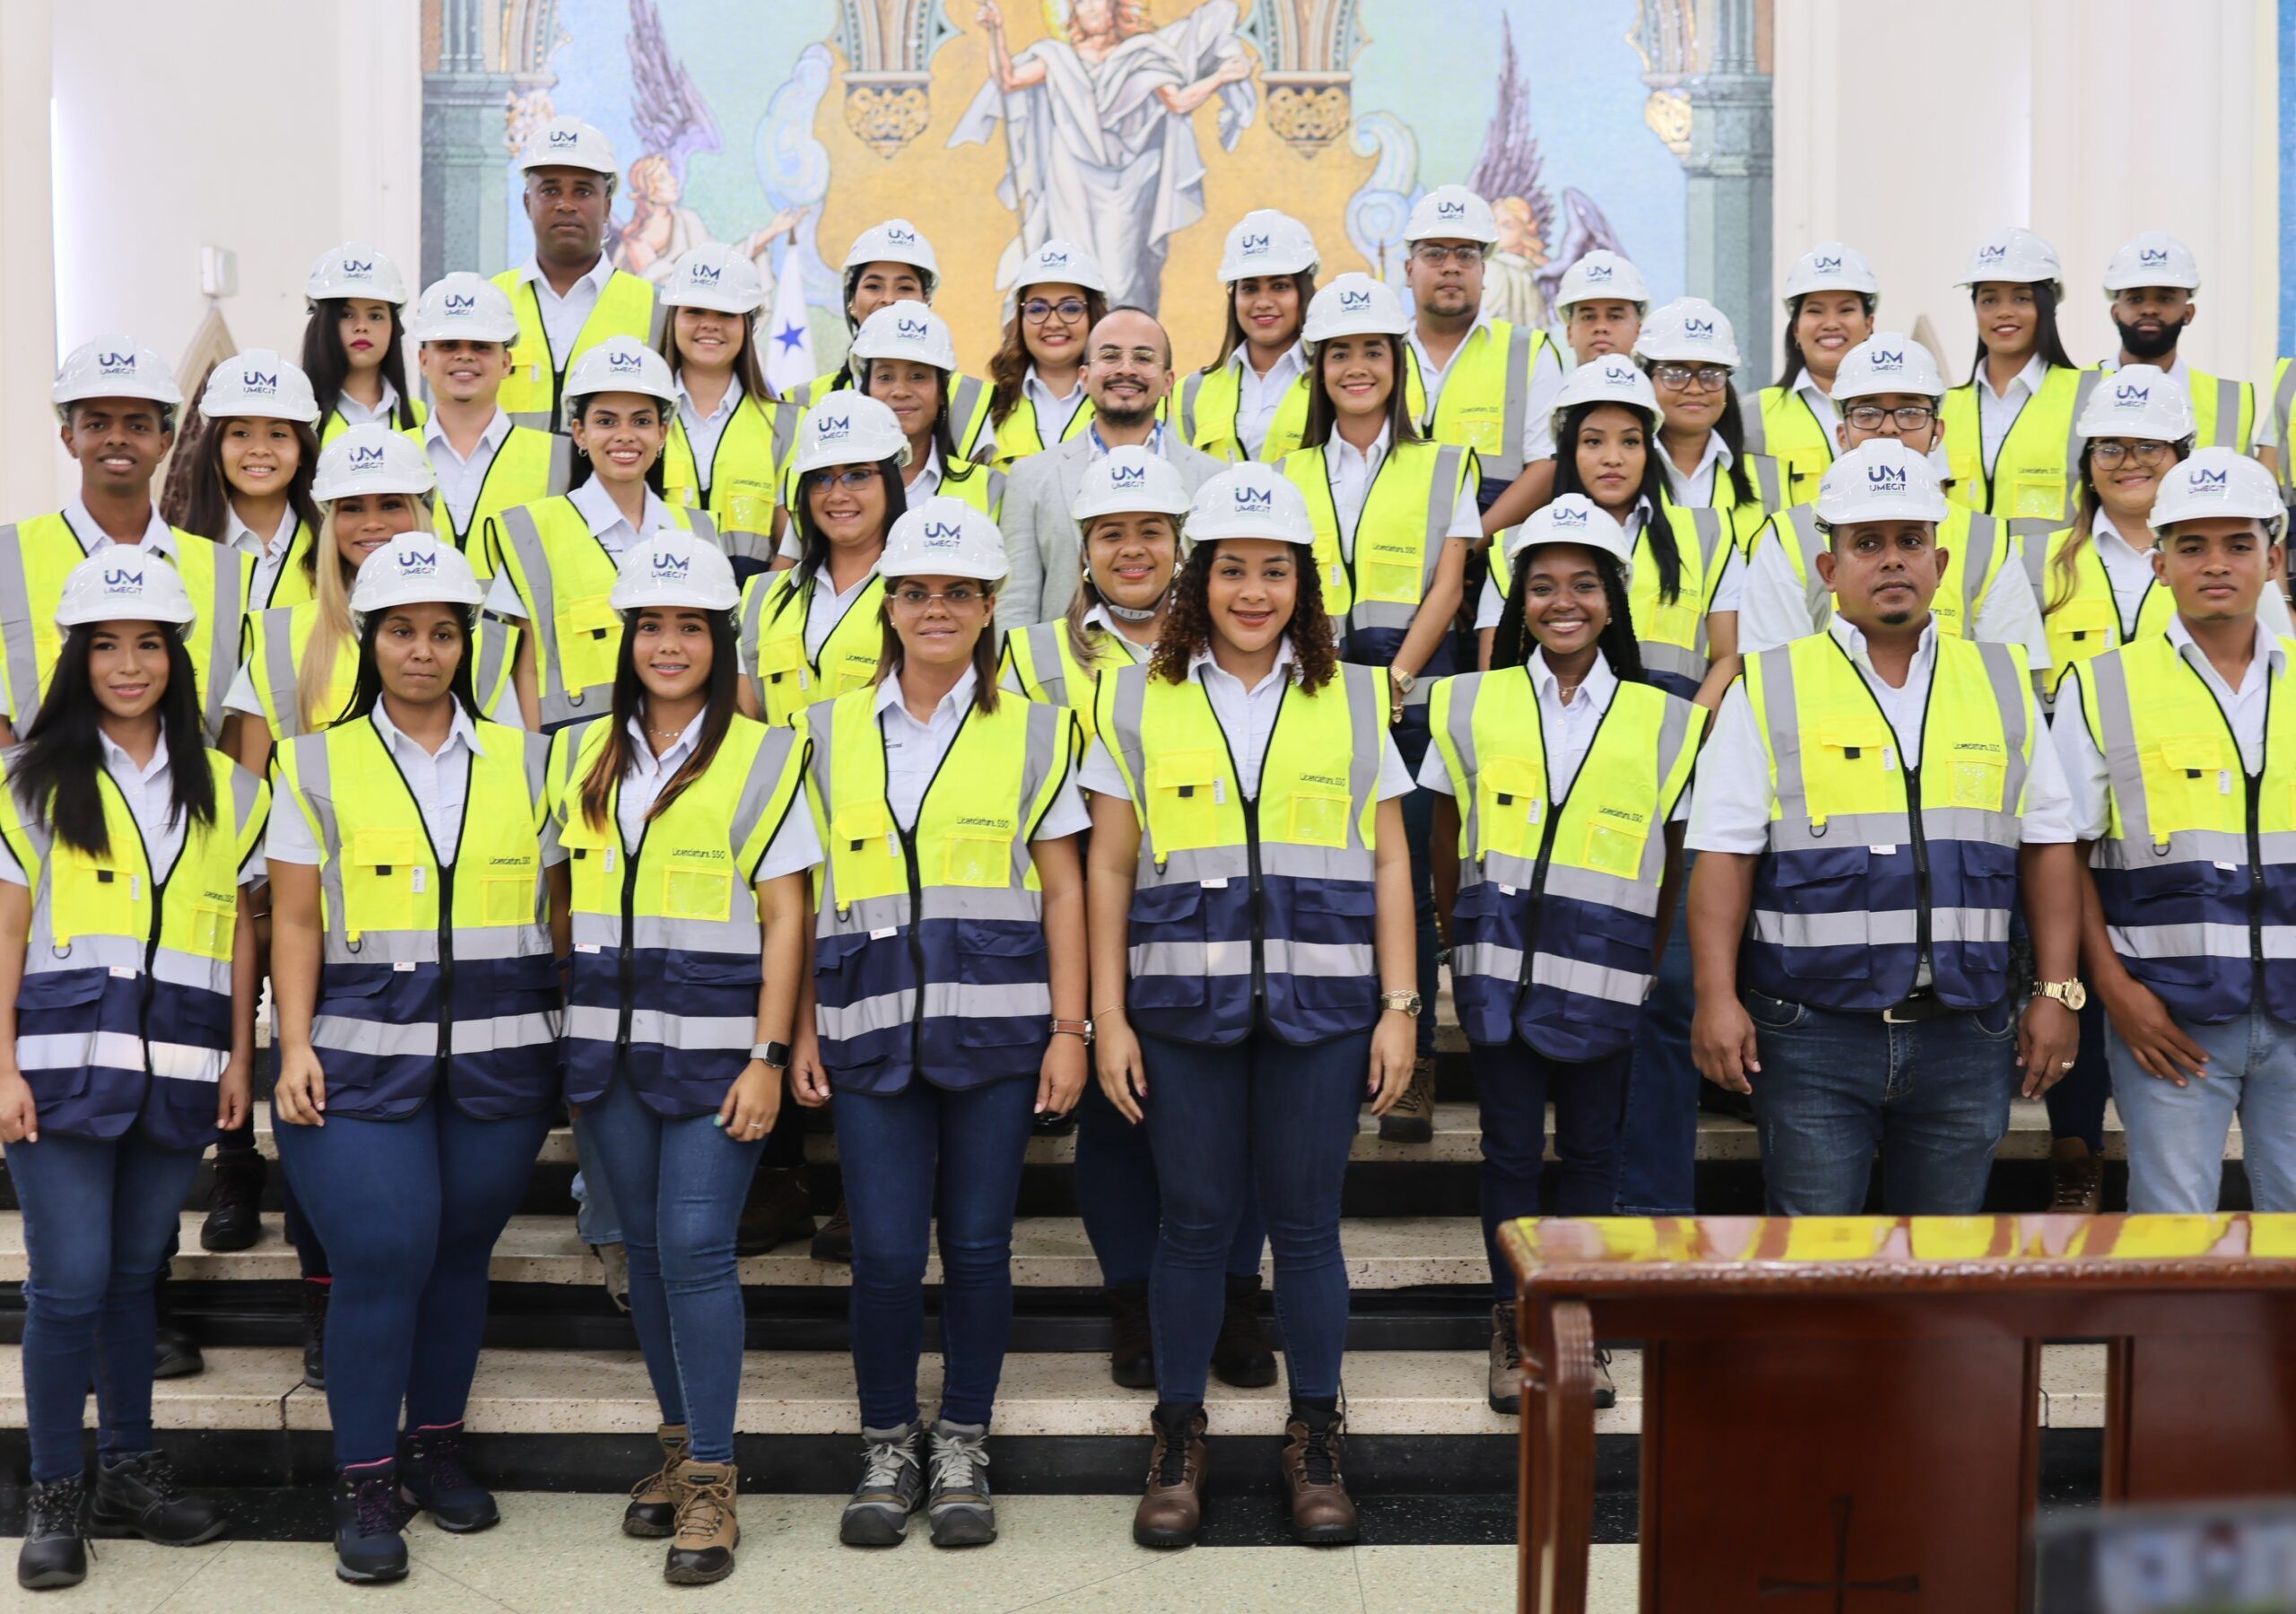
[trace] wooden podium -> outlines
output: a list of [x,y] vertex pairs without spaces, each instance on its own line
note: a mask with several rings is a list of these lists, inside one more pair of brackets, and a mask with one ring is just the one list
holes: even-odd
[[1545,1614],[1578,1614],[1585,1608],[1595,1465],[1592,1394],[1596,1339],[1643,1341],[1639,1605],[1646,1614],[2013,1614],[2030,1606],[2027,1532],[2037,1505],[2039,1347],[2046,1339],[2108,1341],[2105,1500],[2149,1502],[2296,1493],[2296,1215],[2205,1217],[1714,1218],[1518,1220],[1501,1233],[1520,1284],[1524,1387],[1521,1445],[1520,1608]]

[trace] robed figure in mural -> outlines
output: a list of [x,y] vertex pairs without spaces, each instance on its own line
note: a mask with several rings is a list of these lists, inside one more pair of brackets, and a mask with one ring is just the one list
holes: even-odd
[[1080,0],[1047,5],[1055,33],[1015,54],[1009,49],[1000,9],[990,0],[977,13],[990,39],[991,75],[950,136],[950,146],[991,140],[996,122],[1004,122],[1010,161],[998,197],[1021,215],[1020,236],[999,260],[998,286],[1007,286],[1021,260],[1048,239],[1061,239],[1087,247],[1109,277],[1109,301],[1156,308],[1170,236],[1202,218],[1204,169],[1190,117],[1209,99],[1220,97],[1219,132],[1223,149],[1231,149],[1257,110],[1251,62],[1239,36],[1236,0],[1207,0],[1178,21],[1154,28],[1138,0]]

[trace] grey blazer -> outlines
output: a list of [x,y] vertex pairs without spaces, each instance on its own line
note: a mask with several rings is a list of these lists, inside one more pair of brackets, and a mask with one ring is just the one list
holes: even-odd
[[[996,620],[1000,630],[1057,620],[1066,612],[1080,581],[1080,533],[1070,513],[1094,451],[1089,432],[1014,462],[1009,473],[1000,519],[1011,574],[999,592]],[[1176,430],[1167,424],[1161,435],[1164,456],[1180,469],[1190,495],[1208,478],[1228,468],[1225,463],[1181,441]]]

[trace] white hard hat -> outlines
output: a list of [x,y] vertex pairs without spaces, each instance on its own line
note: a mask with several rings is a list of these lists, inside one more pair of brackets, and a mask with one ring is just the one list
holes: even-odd
[[563,389],[569,402],[595,394],[625,392],[650,396],[666,404],[674,404],[680,395],[665,359],[638,339],[624,334],[610,336],[575,362]]
[[1069,514],[1081,525],[1099,516],[1116,514],[1158,513],[1178,517],[1187,515],[1191,503],[1181,472],[1170,460],[1143,446],[1128,445],[1117,447],[1086,465]]
[[1587,252],[1569,268],[1562,276],[1554,306],[1566,316],[1576,302],[1612,298],[1633,301],[1640,311],[1648,312],[1650,294],[1638,268],[1629,260],[1617,254],[1600,248]]
[[2099,377],[2091,391],[2075,427],[2075,434],[2086,439],[2109,436],[2176,443],[2195,436],[2196,426],[2187,389],[2151,364],[2132,364]]
[[1094,257],[1085,250],[1061,239],[1048,239],[1030,255],[1022,265],[1013,287],[1016,298],[1034,285],[1066,282],[1105,296],[1109,291],[1105,276]]
[[1492,246],[1499,239],[1493,212],[1486,201],[1461,185],[1442,185],[1423,195],[1411,210],[1404,234],[1407,244],[1430,239],[1459,239]]
[[1867,260],[1854,248],[1836,240],[1818,244],[1796,260],[1787,278],[1782,297],[1790,305],[1797,297],[1822,291],[1847,291],[1878,299],[1878,282]]
[[1927,456],[1915,452],[1898,438],[1875,437],[1839,456],[1822,475],[1815,505],[1817,516],[1831,526],[1876,521],[1943,522],[1950,509]]
[[937,260],[930,242],[908,220],[894,217],[862,231],[853,241],[841,266],[848,273],[873,262],[892,262],[907,265],[919,271],[926,295],[932,296],[939,278]]
[[315,260],[306,282],[305,296],[309,302],[355,297],[371,299],[403,307],[408,299],[404,278],[392,259],[366,242],[353,240],[330,249]]
[[1848,349],[1839,363],[1831,395],[1837,402],[1892,393],[1914,394],[1942,400],[1948,389],[1935,358],[1925,346],[1900,332],[1878,333]]
[[1665,362],[1702,362],[1735,368],[1742,362],[1730,320],[1715,305],[1700,298],[1683,297],[1654,309],[1645,317],[1633,347],[1633,354],[1653,364]]
[[2196,291],[2201,283],[2196,258],[2187,246],[2179,239],[2163,231],[2146,231],[2121,246],[2110,257],[2102,282],[2108,298],[2121,291],[2138,287],[2164,286]]
[[609,596],[610,608],[625,616],[646,608],[681,608],[706,612],[732,611],[741,600],[729,558],[718,545],[683,530],[666,529],[625,551],[618,562],[617,576]]
[[844,390],[831,393],[804,413],[799,424],[789,468],[798,475],[831,465],[876,464],[890,458],[905,466],[911,457],[908,439],[894,412],[880,400],[857,392]]
[[2216,517],[2256,518],[2265,522],[2267,533],[2277,540],[2283,529],[2286,513],[2274,473],[2255,460],[2227,447],[2201,447],[2163,473],[2150,516],[2150,524],[2158,534],[2175,523]]
[[529,135],[520,153],[519,166],[523,172],[543,168],[561,167],[588,170],[611,177],[618,174],[620,169],[611,144],[602,130],[575,117],[556,116]]
[[474,609],[483,601],[483,592],[465,556],[449,542],[441,542],[432,530],[421,528],[396,534],[376,551],[359,567],[349,605],[363,633],[365,620],[391,607],[416,603],[444,603]]
[[2051,244],[2028,229],[2012,226],[1995,231],[1978,245],[1958,285],[1971,288],[1988,281],[2027,283],[2049,282],[2062,297],[2062,264]]
[[1309,228],[1298,220],[1275,209],[1259,209],[1248,213],[1227,232],[1217,278],[1225,285],[1252,276],[1311,273],[1319,266],[1319,255]]
[[515,342],[520,332],[509,294],[489,279],[471,272],[454,272],[426,288],[407,326],[406,335],[417,343],[463,340],[507,343]]
[[1631,573],[1632,546],[1620,523],[1583,494],[1567,493],[1556,497],[1504,535],[1504,554],[1511,565],[1528,549],[1547,544],[1578,544],[1606,553],[1618,562],[1623,574]]
[[1212,477],[1196,489],[1186,522],[1190,541],[1198,547],[1223,539],[1269,539],[1312,548],[1316,537],[1303,495],[1283,473],[1262,462],[1242,462]]
[[863,322],[851,345],[850,356],[857,360],[884,359],[913,360],[948,372],[958,369],[953,334],[948,323],[922,302],[901,300],[877,308]]
[[197,614],[189,593],[176,568],[159,555],[135,545],[106,545],[73,567],[64,582],[54,621],[59,629],[107,621],[154,621],[187,629]]
[[429,494],[435,485],[435,476],[421,445],[411,438],[379,422],[368,422],[348,428],[324,447],[319,456],[312,491],[313,498],[323,504],[348,497],[396,493],[413,495]]
[[994,585],[1010,573],[1004,537],[993,518],[959,498],[935,495],[909,508],[892,525],[878,564],[879,574],[888,579],[921,576],[945,576],[970,578]]
[[1617,404],[1643,412],[1648,418],[1650,431],[1656,433],[1665,419],[1648,374],[1625,355],[1612,351],[1573,369],[1567,375],[1556,396],[1550,415],[1552,430],[1560,438],[1567,412],[1578,405],[1593,403]]
[[709,241],[688,250],[675,261],[667,278],[657,286],[657,298],[665,307],[692,307],[737,315],[753,314],[764,302],[763,284],[753,260],[730,245]]
[[198,405],[202,417],[210,421],[235,418],[275,419],[313,424],[320,418],[312,387],[302,369],[271,349],[255,349],[243,351],[220,363],[211,373]]
[[1396,292],[1383,282],[1362,273],[1348,273],[1318,288],[1310,300],[1304,320],[1302,337],[1311,349],[1327,340],[1360,334],[1403,335],[1411,329],[1411,321]]
[[150,401],[170,408],[178,407],[184,400],[170,369],[154,351],[138,346],[132,336],[108,333],[72,351],[57,375],[51,400],[68,421],[69,404],[94,398],[120,397]]

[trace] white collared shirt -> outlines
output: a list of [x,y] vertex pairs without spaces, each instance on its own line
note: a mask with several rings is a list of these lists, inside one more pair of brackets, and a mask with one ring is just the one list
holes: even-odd
[[678,394],[676,414],[683,428],[693,460],[698,482],[706,482],[713,466],[718,445],[726,428],[745,396],[738,375],[730,380],[716,408],[707,416],[700,414],[686,389],[683,375],[675,384]]
[[814,576],[802,637],[808,660],[817,659],[824,644],[862,594],[878,575],[874,561],[844,592],[837,592],[827,563]]
[[387,377],[379,377],[380,392],[376,404],[370,409],[345,391],[339,392],[335,411],[348,426],[379,422],[387,425],[391,424],[401,403],[396,388]]
[[[1757,855],[1767,847],[1775,797],[1768,755],[1742,680],[1729,688],[1697,768],[1686,846],[1692,850]],[[1902,687],[1892,687],[1874,671],[1862,631],[1838,615],[1826,629],[1848,654],[1892,729],[1900,754],[1888,764],[1893,768],[1918,767],[1932,672],[1937,654],[1937,627],[1934,617],[1925,625]],[[2071,802],[2055,748],[2047,742],[2037,702],[2029,689],[2023,694],[2032,745],[2020,835],[2023,844],[2056,844],[2074,840]]]
[[2038,395],[2047,377],[2048,364],[2037,351],[2001,394],[1996,394],[1989,381],[1987,360],[1980,360],[1972,377],[1978,404],[1983,464],[1990,476],[2005,440],[2025,405]]
[[[1339,518],[1339,539],[1344,559],[1352,564],[1357,531],[1371,489],[1391,447],[1389,430],[1383,423],[1379,434],[1368,451],[1360,451],[1335,430],[1326,445],[1325,456],[1335,511]],[[1432,490],[1432,497],[1452,501],[1444,535],[1448,539],[1478,540],[1482,535],[1481,518],[1472,485],[1463,491],[1457,485]]]
[[[2187,664],[2195,670],[2224,716],[2239,747],[2244,771],[2253,773],[2264,767],[2265,733],[2271,677],[2285,671],[2285,650],[2279,636],[2259,617],[2255,627],[2255,646],[2238,690],[2230,686],[2196,642],[2180,614],[2171,619],[2166,634]],[[2101,839],[2109,825],[2110,776],[2105,758],[2094,742],[2086,716],[2074,701],[2062,701],[2050,734],[2070,791],[2074,837],[2084,842]],[[2228,779],[2222,784],[2228,792],[2239,786]]]
[[[617,561],[630,547],[647,540],[658,531],[676,526],[666,504],[649,488],[646,490],[640,525],[634,529],[602,482],[594,477],[566,495],[606,553]],[[496,573],[487,590],[486,609],[507,620],[525,620],[528,612],[511,580],[511,568],[506,567]]]
[[533,286],[552,362],[563,369],[572,348],[613,271],[609,257],[602,251],[596,264],[570,286],[562,299],[554,290],[535,260],[530,260],[518,270],[520,279]]
[[1839,432],[1841,419],[1839,407],[1829,394],[1819,386],[1805,366],[1796,377],[1794,391],[1813,414],[1818,424],[1830,458],[1838,457],[1840,452]]
[[[2274,447],[2271,409],[2268,399],[2260,399],[2255,411],[2249,443],[2235,446],[2244,455],[2254,455],[2258,449]],[[2171,363],[2161,369],[2170,381],[2186,391],[2188,397],[2193,395],[2193,371],[2185,362],[2179,347]],[[2106,375],[2116,372],[2120,367],[2117,355],[2100,361],[2098,369]]]
[[[708,716],[707,708],[685,726],[674,742],[657,756],[640,718],[633,717],[628,725],[631,742],[630,765],[616,792],[616,818],[624,850],[638,846],[644,837],[648,816],[667,785],[687,763],[700,742]],[[823,854],[810,812],[799,808],[785,814],[749,880],[752,886],[816,866],[823,861]],[[569,803],[565,811],[580,811],[578,801]]]
[[[108,535],[93,518],[77,492],[62,510],[62,516],[87,555],[92,555],[101,549],[117,545],[117,542]],[[153,503],[150,508],[140,546],[173,563],[177,551],[173,533]]]
[[1685,474],[1661,444],[1654,441],[1648,450],[1657,456],[1675,504],[1689,508],[1713,508],[1719,478],[1735,464],[1735,457],[1718,432],[1710,430],[1695,468]]
[[465,460],[452,446],[435,411],[425,423],[423,447],[438,485],[438,497],[444,502],[456,532],[467,532],[490,468],[513,428],[509,415],[498,406],[470,456]]
[[[175,813],[170,763],[164,735],[158,737],[150,762],[141,767],[107,733],[98,731],[106,769],[118,787],[143,840],[147,863],[156,880],[165,881],[171,873],[187,837],[187,824]],[[0,881],[23,887],[29,884],[24,871],[4,842],[0,842]],[[240,885],[253,884],[265,877],[265,859],[259,850],[252,855],[239,874]],[[227,795],[216,803],[219,821],[228,824],[234,806]]]
[[1035,412],[1039,438],[1047,447],[1061,442],[1073,418],[1085,398],[1080,372],[1073,380],[1069,392],[1064,395],[1054,394],[1031,362],[1024,375],[1022,390]]
[[254,562],[250,590],[250,601],[267,601],[272,595],[279,571],[287,560],[300,522],[291,504],[283,510],[278,530],[267,537],[249,527],[228,499],[226,503],[226,536],[224,547],[252,557]]
[[[397,729],[379,699],[370,712],[370,719],[394,759],[421,813],[440,865],[454,863],[464,819],[472,759],[484,751],[474,725],[458,701],[453,701],[449,734],[434,754]],[[268,861],[298,864],[317,864],[322,857],[304,814],[291,804],[271,815],[266,847]],[[562,861],[563,852],[545,856],[545,863]]]
[[[970,666],[935,706],[927,722],[920,722],[908,711],[897,672],[889,671],[878,686],[873,707],[885,742],[886,800],[900,825],[913,828],[929,787],[973,702],[978,684],[977,673]],[[1064,778],[1052,803],[1030,838],[1033,841],[1053,840],[1088,829],[1090,821],[1073,769]]]
[[1248,457],[1258,458],[1275,414],[1290,388],[1308,372],[1303,345],[1297,340],[1262,374],[1254,369],[1248,357],[1248,343],[1239,343],[1230,360],[1239,370],[1237,434]]
[[[905,485],[905,495],[908,508],[913,508],[923,500],[937,493],[944,478],[937,442],[928,440],[925,459],[915,478]],[[791,529],[794,534],[795,525],[792,522]]]
[[[1535,651],[1524,666],[1536,694],[1550,801],[1560,803],[1567,795],[1620,684],[1606,658],[1598,652],[1570,702],[1562,700],[1559,681],[1541,649]],[[1458,794],[1439,745],[1430,745],[1416,778],[1422,786],[1452,796]],[[1506,677],[1507,669],[1493,669],[1485,678]]]
[[[1743,551],[1734,542],[1726,545],[1721,560],[1722,570],[1708,605],[1709,615],[1740,612],[1745,605],[1748,572]],[[1474,628],[1477,632],[1496,629],[1501,620],[1506,600],[1493,577],[1486,573],[1478,597]],[[1653,515],[1648,497],[1640,498],[1622,525],[1630,546],[1635,544]],[[1462,510],[1469,519],[1476,516],[1472,501],[1463,500],[1456,512],[1453,536],[1461,536],[1456,527]]]
[[[1555,457],[1549,415],[1562,382],[1563,361],[1555,356],[1554,344],[1550,343],[1535,359],[1527,392],[1521,452],[1526,464]],[[1459,357],[1493,325],[1489,314],[1480,309],[1469,331],[1439,369],[1432,361],[1415,321],[1405,336],[1417,361],[1424,396],[1425,412],[1419,424],[1423,434],[1431,437],[1441,391]],[[1397,385],[1404,385],[1406,377],[1397,377]]]
[[[1292,680],[1295,656],[1288,633],[1279,642],[1276,659],[1268,673],[1248,690],[1239,678],[1220,667],[1209,649],[1198,651],[1190,662],[1189,676],[1202,684],[1238,770],[1237,784],[1245,798],[1257,797],[1264,761],[1285,690]],[[1101,794],[1129,796],[1128,788],[1102,736],[1095,739],[1081,777],[1083,788]],[[1413,783],[1390,735],[1383,739],[1378,800],[1384,801],[1409,794]]]

